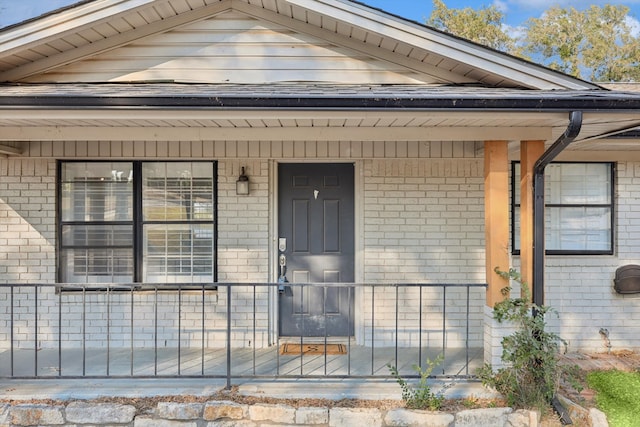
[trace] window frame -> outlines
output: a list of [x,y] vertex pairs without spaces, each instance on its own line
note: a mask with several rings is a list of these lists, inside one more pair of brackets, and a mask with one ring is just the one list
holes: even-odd
[[[609,249],[579,250],[555,249],[545,248],[545,255],[558,255],[562,256],[571,255],[581,256],[590,255],[613,255],[615,252],[615,233],[616,195],[615,191],[616,185],[616,162],[589,162],[567,161],[551,162],[555,165],[562,164],[600,164],[609,166],[610,181],[610,200],[608,204],[569,204],[547,203],[545,198],[545,210],[549,208],[610,208],[609,237],[610,245]],[[516,247],[516,213],[522,205],[516,202],[516,190],[520,184],[520,176],[516,176],[516,167],[521,163],[518,161],[511,161],[511,195],[510,199],[511,211],[510,230],[511,228],[511,255],[520,255],[521,249]]]
[[[161,223],[163,222],[145,220],[143,216],[143,176],[142,171],[144,163],[202,163],[211,165],[213,177],[213,206],[212,219],[204,221],[190,221],[193,223],[212,224],[213,228],[212,269],[212,284],[218,283],[218,161],[214,160],[159,160],[151,159],[145,160],[110,159],[106,160],[58,160],[56,166],[56,283],[68,284],[62,280],[63,270],[61,264],[63,259],[62,251],[72,249],[63,245],[63,230],[65,226],[73,225],[92,224],[87,221],[63,220],[62,204],[63,178],[63,165],[75,163],[131,163],[133,172],[132,193],[132,218],[131,222],[133,241],[131,246],[133,267],[132,282],[106,282],[97,286],[96,290],[104,289],[108,287],[116,290],[128,288],[122,285],[132,285],[134,289],[139,289],[148,284],[163,290],[186,289],[190,288],[216,290],[218,286],[209,284],[209,282],[174,282],[143,282],[144,250],[144,226],[150,223]],[[85,289],[84,285],[92,283],[78,282],[73,282],[68,285],[77,285],[64,290]],[[95,247],[109,247],[105,245]],[[109,224],[119,223],[114,221]],[[165,222],[165,224],[176,222]]]

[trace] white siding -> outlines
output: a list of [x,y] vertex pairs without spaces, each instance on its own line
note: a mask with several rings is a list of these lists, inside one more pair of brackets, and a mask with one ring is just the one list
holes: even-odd
[[299,81],[316,82],[377,84],[392,83],[415,83],[424,82],[424,75],[406,69],[329,43],[320,39],[291,31],[275,24],[260,21],[236,12],[226,12],[213,18],[194,23],[165,33],[141,39],[130,44],[25,80],[29,82],[95,82],[166,81],[212,83],[266,83]]

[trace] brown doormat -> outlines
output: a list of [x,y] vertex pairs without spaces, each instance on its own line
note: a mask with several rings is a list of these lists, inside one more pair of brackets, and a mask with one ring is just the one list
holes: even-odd
[[343,355],[347,354],[347,349],[346,345],[340,344],[326,344],[326,349],[324,344],[294,344],[289,343],[280,345],[280,355],[300,355],[301,353],[305,355],[321,355],[325,354],[325,349],[327,355]]

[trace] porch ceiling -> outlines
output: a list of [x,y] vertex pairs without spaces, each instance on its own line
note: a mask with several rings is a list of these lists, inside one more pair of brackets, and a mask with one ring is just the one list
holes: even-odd
[[[70,84],[66,85],[3,85],[0,97],[0,153],[15,155],[21,152],[18,142],[39,141],[222,141],[423,141],[544,140],[551,144],[565,131],[570,111],[579,110],[584,113],[583,127],[577,141],[568,149],[575,151],[640,151],[640,142],[637,137],[608,139],[640,126],[640,93],[600,91],[538,91],[457,87],[428,87],[417,85],[232,85],[124,84]],[[514,154],[520,145],[512,144]]]
[[[499,112],[391,111],[285,111],[263,110],[151,110],[122,108],[118,109],[24,109],[0,110],[0,153],[7,155],[20,155],[22,145],[30,141],[106,141],[111,140],[150,141],[222,140],[235,141],[460,141],[511,140],[511,154],[517,154],[520,140],[545,140],[550,144],[563,133],[568,123],[567,113],[558,112]],[[597,138],[601,136],[614,136],[625,130],[640,127],[640,116],[629,113],[585,113],[583,126],[579,137],[569,150],[574,151],[640,151],[640,138]]]
[[[553,138],[553,128],[563,129],[567,122],[565,113],[534,114],[528,113],[507,113],[498,115],[474,112],[366,111],[334,111],[314,110],[310,111],[238,110],[149,110],[124,108],[107,110],[91,109],[60,109],[56,110],[32,109],[0,111],[0,140],[67,139],[102,140],[111,133],[126,132],[127,138],[148,140],[151,131],[155,137],[166,140],[187,139],[189,134],[196,139],[259,140],[363,140],[480,140],[488,138],[516,139],[524,132],[530,137],[544,140]],[[92,133],[99,128],[101,133]]]

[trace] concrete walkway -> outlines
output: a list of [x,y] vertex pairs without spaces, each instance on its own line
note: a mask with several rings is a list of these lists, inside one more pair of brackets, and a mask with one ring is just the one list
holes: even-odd
[[[59,400],[86,400],[104,397],[120,397],[131,398],[186,395],[203,397],[210,396],[225,388],[225,381],[221,379],[183,379],[49,379],[27,380],[12,379],[0,381],[0,399],[17,401],[50,399]],[[401,400],[400,386],[394,380],[339,380],[307,379],[305,380],[256,380],[236,381],[232,384],[238,387],[239,393],[250,396],[280,398],[316,398],[337,400],[347,398],[355,398],[371,400]],[[430,383],[435,393],[445,388],[445,397],[450,398],[470,397],[485,398],[496,397],[495,393],[485,388],[478,381],[456,380],[434,380]]]

